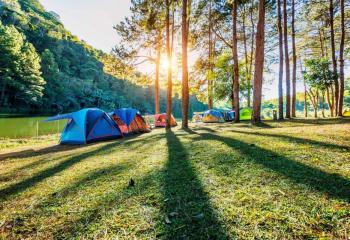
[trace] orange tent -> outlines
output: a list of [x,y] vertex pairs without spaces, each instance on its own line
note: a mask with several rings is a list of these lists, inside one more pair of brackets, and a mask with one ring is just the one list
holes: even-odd
[[[163,114],[158,114],[154,115],[154,123],[155,127],[166,127],[167,114],[165,113],[161,113]],[[174,117],[173,116],[172,114],[171,116],[170,123],[171,127],[177,126],[177,123]]]
[[141,133],[150,132],[150,127],[148,126],[138,110],[134,109],[128,109],[124,108],[122,109],[118,109],[114,111],[111,115],[112,118],[117,124],[121,130],[123,134],[137,133]]

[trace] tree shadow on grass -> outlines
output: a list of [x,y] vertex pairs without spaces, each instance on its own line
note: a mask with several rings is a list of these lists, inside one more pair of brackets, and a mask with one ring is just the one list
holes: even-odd
[[39,149],[28,149],[2,154],[0,154],[0,161],[1,161],[13,158],[19,159],[24,158],[35,157],[48,154],[62,152],[73,150],[80,148],[86,147],[88,145],[53,145],[55,146],[51,146]]
[[[129,205],[127,204],[135,205],[135,201],[128,200],[141,195],[144,197],[144,205],[154,204],[151,199],[147,199],[146,195],[150,190],[149,190],[159,178],[160,172],[158,171],[152,171],[140,177],[135,177],[134,179],[136,183],[134,187],[128,187],[127,183],[118,191],[113,191],[107,192],[101,197],[99,202],[94,205],[90,208],[85,209],[80,212],[75,214],[76,217],[71,219],[64,223],[53,232],[53,237],[61,239],[87,239],[91,238],[96,239],[102,239],[106,236],[98,234],[105,234],[104,228],[98,226],[104,223],[104,218],[114,214],[118,215],[121,214],[129,214],[127,206],[123,206],[123,210],[121,205]],[[109,230],[109,235],[118,235],[118,231],[124,232],[123,230],[115,226],[108,226]],[[143,229],[143,234],[148,235],[147,231],[154,234],[154,229],[148,228],[150,229]],[[123,225],[126,227],[130,230],[131,226]],[[94,231],[91,231],[91,226],[93,226]],[[66,191],[71,191],[72,189],[66,189]],[[120,212],[116,214],[115,209]],[[135,222],[128,222],[132,225]],[[128,235],[134,235],[130,232],[129,232]],[[90,178],[95,178],[92,174]],[[155,197],[151,194],[150,198]],[[73,189],[75,188],[80,186],[74,186]],[[130,221],[130,218],[125,221]]]
[[165,167],[164,174],[164,181],[162,189],[165,200],[162,209],[164,225],[163,224],[164,231],[161,238],[168,239],[227,239],[229,238],[224,230],[222,224],[218,218],[217,214],[210,202],[210,199],[197,175],[193,166],[191,165],[187,151],[176,135],[169,129],[166,134],[168,149],[168,160]]
[[[56,165],[46,169],[38,173],[31,177],[11,185],[0,190],[0,202],[6,200],[10,197],[16,194],[20,193],[33,186],[56,174],[68,169],[78,163],[92,156],[101,154],[121,144],[121,141],[109,143],[91,151],[85,152],[81,154],[73,156]],[[134,143],[138,141],[146,141],[142,137],[141,139],[135,140],[128,142],[124,142],[124,144],[129,144]],[[156,137],[162,137],[161,136]]]
[[322,170],[297,162],[275,152],[258,147],[233,138],[219,136],[207,133],[209,134],[202,134],[194,140],[200,141],[203,140],[212,140],[219,141],[238,151],[243,155],[247,156],[246,160],[259,164],[268,169],[270,169],[288,178],[295,183],[306,185],[320,192],[327,194],[331,197],[349,202],[350,200],[350,179],[337,174],[328,173]]
[[235,130],[231,130],[231,132],[242,134],[254,135],[256,136],[269,137],[283,139],[287,141],[299,143],[297,144],[309,144],[314,145],[319,147],[323,147],[333,149],[337,149],[350,151],[350,146],[346,146],[335,144],[318,141],[314,140],[296,137],[291,136],[287,135],[275,134],[268,133],[252,132]]

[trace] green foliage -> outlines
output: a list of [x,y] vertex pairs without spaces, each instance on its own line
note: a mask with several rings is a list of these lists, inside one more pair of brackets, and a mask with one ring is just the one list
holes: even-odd
[[325,91],[328,87],[332,85],[337,76],[334,72],[330,70],[330,63],[328,59],[322,58],[320,59],[313,59],[305,60],[306,73],[305,71],[304,74],[304,78],[307,84],[311,87],[318,90]]
[[18,31],[14,26],[5,26],[0,22],[0,51],[2,54],[0,61],[1,96],[0,105],[8,104],[10,101],[19,104],[31,104],[38,105],[41,101],[43,93],[45,82],[41,75],[40,57],[32,44],[27,42],[23,34]]

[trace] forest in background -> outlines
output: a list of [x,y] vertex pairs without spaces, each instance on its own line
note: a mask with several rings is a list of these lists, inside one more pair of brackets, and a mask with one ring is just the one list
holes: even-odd
[[[145,113],[154,113],[154,104],[153,83],[148,76],[141,74],[131,67],[125,65],[114,56],[95,49],[65,29],[57,14],[53,12],[47,12],[37,0],[0,0],[0,50],[1,54],[0,63],[0,107],[2,112],[19,113],[57,113],[77,110],[86,107],[97,107],[107,110],[124,107],[134,107]],[[190,103],[190,112],[206,110],[206,105],[197,100],[196,96],[191,96]],[[176,93],[173,99],[174,116],[181,117],[181,101]],[[160,111],[166,111],[166,91],[160,90]]]

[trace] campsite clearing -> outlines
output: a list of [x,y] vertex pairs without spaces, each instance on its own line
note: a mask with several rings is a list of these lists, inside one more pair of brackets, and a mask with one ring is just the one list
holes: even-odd
[[[229,123],[192,125],[192,131],[156,129],[150,133],[127,138],[81,146],[52,146],[54,138],[46,139],[27,140],[17,145],[1,140],[0,167],[0,238],[30,238],[43,239],[86,238],[155,239],[226,239],[230,238],[249,239],[304,239],[308,238],[345,239],[350,236],[350,119],[329,119],[325,120],[297,120],[281,122],[266,122],[259,127],[253,127],[248,123],[235,124]],[[135,186],[129,187],[130,178],[134,180]]]

